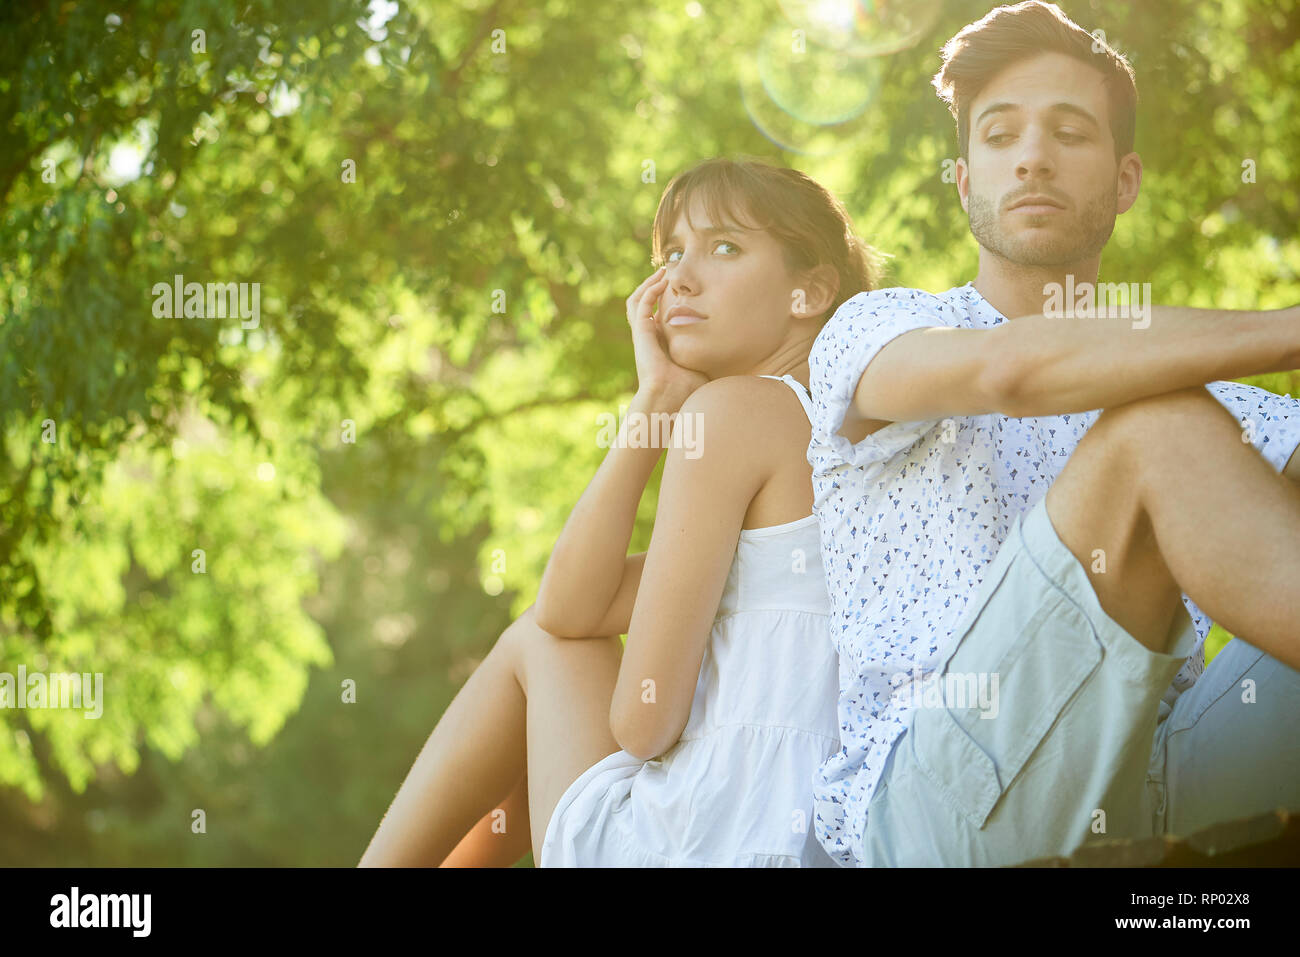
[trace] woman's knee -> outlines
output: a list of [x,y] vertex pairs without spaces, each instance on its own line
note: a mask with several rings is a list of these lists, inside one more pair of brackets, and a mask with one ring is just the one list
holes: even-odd
[[499,641],[504,642],[519,657],[525,656],[537,649],[559,649],[575,641],[584,641],[588,639],[574,639],[559,637],[543,629],[536,620],[535,605],[531,605],[504,630]]
[[554,635],[537,625],[531,606],[506,628],[499,640],[504,652],[508,656],[517,679],[527,694],[528,674],[531,669],[557,667],[562,669],[583,668],[599,665],[601,671],[608,667],[607,660],[616,670],[622,654],[622,643],[619,636],[610,636],[586,638],[568,638]]
[[502,645],[512,652],[517,653],[549,636],[536,622],[535,611],[535,605],[531,605],[507,626],[498,639],[498,645]]

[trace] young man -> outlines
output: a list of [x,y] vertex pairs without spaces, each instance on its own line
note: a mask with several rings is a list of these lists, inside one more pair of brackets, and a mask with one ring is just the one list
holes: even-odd
[[[1070,852],[1090,839],[1187,832],[1219,820],[1300,803],[1300,513],[1300,402],[1219,380],[1300,367],[1300,309],[1242,312],[1154,307],[1140,319],[1093,316],[1077,291],[1094,282],[1114,221],[1137,197],[1143,166],[1133,149],[1136,91],[1129,63],[1048,3],[1000,7],[950,40],[935,85],[958,121],[957,187],[981,253],[976,281],[938,295],[905,288],[862,294],[843,304],[818,339],[810,360],[816,419],[809,452],[841,668],[841,752],[820,768],[815,783],[817,837],[840,863],[863,865],[999,865]],[[1204,669],[1207,614],[1238,636]],[[1083,314],[1053,318],[1063,292]]]

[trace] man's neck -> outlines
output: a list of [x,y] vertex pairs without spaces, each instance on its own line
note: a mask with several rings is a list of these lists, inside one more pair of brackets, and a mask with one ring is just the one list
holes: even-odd
[[1053,266],[1028,266],[1012,262],[981,247],[979,270],[973,286],[992,307],[1009,319],[1043,314],[1047,297],[1044,288],[1056,283],[1063,291],[1068,287],[1076,288],[1082,283],[1095,284],[1099,271],[1100,255],[1072,264]]

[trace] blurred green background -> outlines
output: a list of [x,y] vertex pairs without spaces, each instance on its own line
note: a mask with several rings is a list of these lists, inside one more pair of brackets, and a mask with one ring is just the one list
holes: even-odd
[[[977,253],[946,172],[957,155],[952,121],[928,85],[944,39],[991,8],[989,2],[698,2],[639,5],[577,0],[364,3],[347,0],[144,0],[134,3],[8,3],[0,16],[0,670],[104,672],[106,709],[97,722],[76,711],[0,710],[0,865],[354,865],[437,717],[507,623],[531,602],[551,543],[600,460],[597,416],[626,402],[636,382],[622,301],[649,271],[649,228],[659,194],[673,174],[713,154],[757,156],[801,167],[842,196],[867,239],[892,255],[888,282],[941,290],[973,278]],[[1157,302],[1269,308],[1300,302],[1300,8],[1295,0],[1091,0],[1061,6],[1131,56],[1141,89],[1138,146],[1146,165],[1140,201],[1118,224],[1101,279],[1151,281]],[[260,282],[261,321],[155,316],[153,286],[180,273],[187,282]],[[652,482],[633,547],[646,547],[654,501]],[[1278,392],[1300,393],[1295,374],[1254,380]],[[194,810],[205,811],[206,833],[191,831]]]

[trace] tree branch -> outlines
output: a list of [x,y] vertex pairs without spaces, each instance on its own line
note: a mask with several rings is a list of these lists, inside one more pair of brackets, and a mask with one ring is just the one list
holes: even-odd
[[500,15],[506,4],[506,0],[496,0],[481,18],[470,41],[466,46],[461,59],[446,75],[443,86],[448,96],[453,96],[461,81],[461,76],[481,44],[490,34],[495,23],[499,22]]

